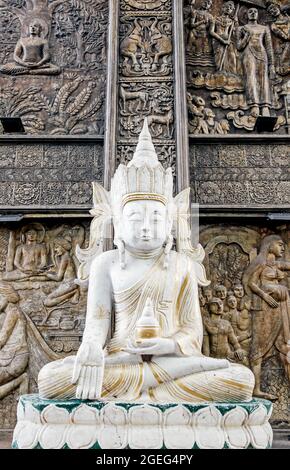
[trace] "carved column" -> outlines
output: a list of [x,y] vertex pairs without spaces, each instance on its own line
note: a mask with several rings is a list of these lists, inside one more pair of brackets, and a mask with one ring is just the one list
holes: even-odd
[[106,189],[110,189],[110,181],[115,169],[116,153],[117,116],[118,102],[118,59],[119,43],[118,39],[119,19],[119,10],[120,4],[119,0],[109,0],[109,5],[108,52],[108,57],[107,61],[108,65],[107,72],[107,85],[106,108],[105,133],[104,156],[105,160],[104,165],[104,185]]
[[177,191],[181,191],[185,188],[189,187],[190,183],[189,172],[189,155],[188,132],[187,106],[186,97],[186,81],[185,58],[184,28],[183,9],[183,3],[179,0],[173,0],[174,52],[175,104],[176,138],[176,157]]
[[176,151],[174,129],[174,108],[172,27],[173,14],[171,0],[150,1],[128,0],[120,0],[120,57],[119,80],[119,94],[118,139],[117,164],[128,162],[132,157],[145,116],[147,117],[150,129],[159,158],[165,166],[175,166],[175,157]]

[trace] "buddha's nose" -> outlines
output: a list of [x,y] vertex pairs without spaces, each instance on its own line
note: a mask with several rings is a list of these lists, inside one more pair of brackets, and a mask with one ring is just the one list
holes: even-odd
[[150,228],[149,226],[144,224],[142,227],[141,231],[143,232],[141,233],[146,235],[150,232]]

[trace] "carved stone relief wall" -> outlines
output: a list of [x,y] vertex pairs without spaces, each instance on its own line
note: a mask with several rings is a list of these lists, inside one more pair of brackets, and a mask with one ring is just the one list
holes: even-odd
[[85,321],[86,301],[87,292],[80,286],[75,283],[77,269],[76,246],[87,247],[89,222],[67,222],[60,224],[32,222],[21,225],[16,228],[1,224],[0,233],[1,246],[0,253],[0,421],[0,428],[12,428],[15,420],[16,397],[20,394],[36,391],[36,381],[39,370],[46,363],[69,354],[73,355],[79,348]]
[[118,149],[117,164],[131,159],[145,117],[147,117],[149,126],[160,158],[163,159],[162,163],[169,166],[175,159],[174,122],[173,56],[172,21],[173,12],[171,0],[140,1],[136,0],[121,0],[120,7],[120,41],[119,88]]
[[187,97],[190,134],[214,134],[223,135],[231,133],[245,133],[255,131],[257,116],[274,117],[273,132],[283,134],[289,132],[289,108],[286,102],[289,95],[290,63],[289,4],[287,0],[276,1],[252,0],[231,1],[215,0],[185,0],[184,4],[187,78]]
[[0,51],[0,116],[21,117],[27,134],[95,134],[102,135],[104,131],[104,112],[106,69],[106,36],[108,21],[108,2],[104,0],[26,0],[3,0],[0,5],[0,36],[1,40]]
[[194,200],[202,205],[211,206],[240,206],[278,207],[289,206],[290,196],[290,149],[288,144],[265,144],[249,142],[244,144],[230,144],[190,145],[190,170],[191,184]]
[[275,400],[272,422],[278,425],[290,424],[289,392],[290,369],[286,358],[290,350],[290,342],[287,348],[290,335],[289,289],[290,285],[290,226],[268,227],[220,225],[201,227],[200,240],[206,251],[205,265],[211,285],[200,290],[200,301],[204,324],[204,353],[216,357],[226,357],[233,362],[242,363],[252,368],[256,378],[256,385],[264,396]]
[[21,144],[13,143],[0,144],[0,207],[21,207],[27,210],[32,207],[42,207],[47,208],[60,207],[65,208],[76,207],[90,208],[92,204],[92,194],[91,181],[103,181],[103,144],[55,143],[29,143]]

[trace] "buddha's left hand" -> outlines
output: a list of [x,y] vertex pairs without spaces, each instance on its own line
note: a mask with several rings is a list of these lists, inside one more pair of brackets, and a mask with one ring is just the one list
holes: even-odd
[[130,341],[127,346],[128,347],[123,350],[131,354],[146,355],[156,355],[161,356],[170,354],[174,354],[176,351],[176,344],[174,340],[169,338],[153,338],[155,339],[142,340],[142,342],[135,343]]

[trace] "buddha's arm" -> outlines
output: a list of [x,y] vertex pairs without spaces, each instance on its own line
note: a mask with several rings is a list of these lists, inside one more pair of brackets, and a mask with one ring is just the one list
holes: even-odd
[[46,266],[47,262],[47,254],[45,246],[41,246],[40,253],[40,269],[42,269]]
[[104,348],[107,336],[110,328],[112,304],[111,291],[112,290],[111,281],[107,267],[107,263],[104,263],[103,260],[98,259],[92,263],[89,280],[89,285],[87,307],[86,322],[83,337],[83,342],[93,341],[94,343],[99,345]]
[[237,31],[237,49],[240,51],[244,50],[248,44],[250,39],[250,35],[249,32],[242,27],[239,27]]
[[16,250],[15,258],[14,259],[14,263],[15,267],[21,271],[23,271],[21,264],[22,256],[22,247],[20,246],[18,246]]
[[15,62],[22,66],[26,67],[27,65],[21,58],[22,53],[23,49],[21,42],[22,41],[18,41],[15,48],[13,58]]
[[49,61],[50,57],[48,42],[43,45],[43,58],[35,65],[40,66],[41,66],[45,64]]
[[104,355],[103,350],[110,326],[111,298],[111,282],[108,270],[108,263],[103,254],[92,263],[89,280],[89,285],[86,322],[82,343],[76,357],[73,373],[72,382],[77,384],[76,397],[82,399],[97,399],[101,397],[104,369]]

